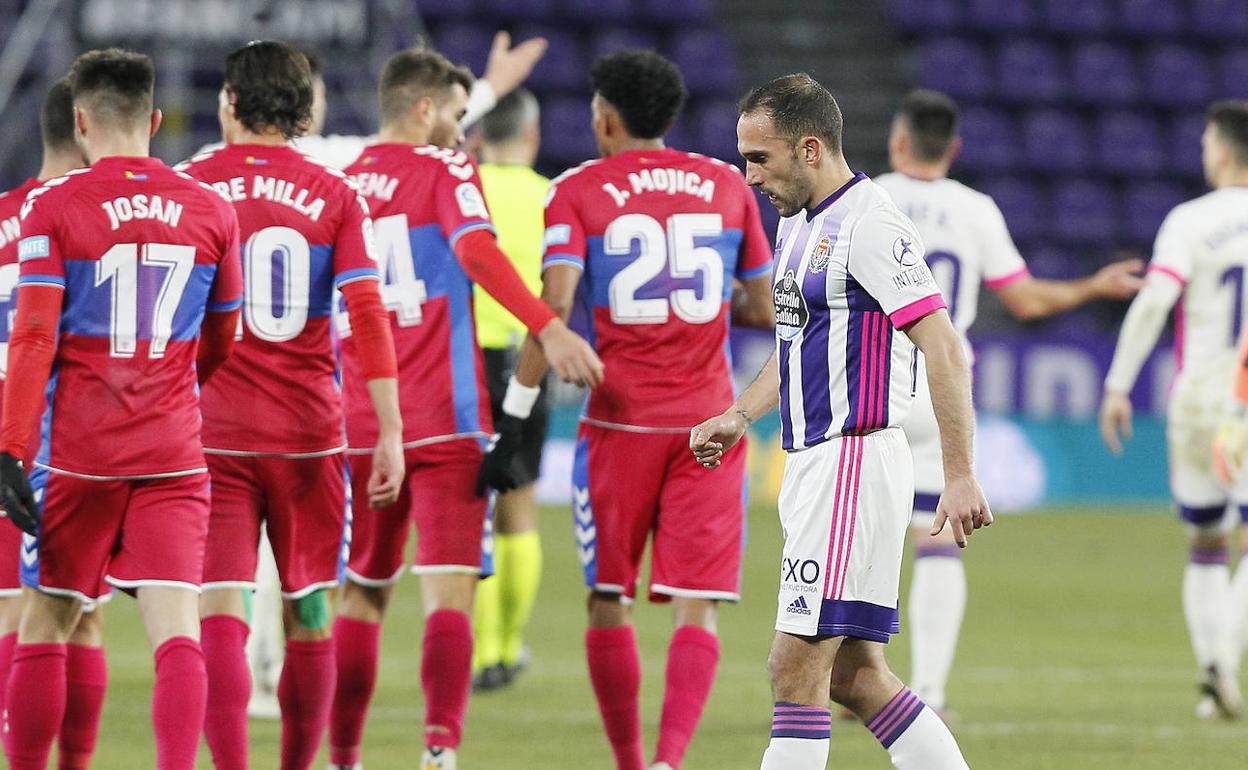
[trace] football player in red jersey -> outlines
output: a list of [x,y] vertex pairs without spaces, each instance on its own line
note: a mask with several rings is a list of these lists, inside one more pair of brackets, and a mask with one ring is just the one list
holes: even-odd
[[[739,454],[726,477],[712,478],[687,459],[689,427],[731,405],[734,395],[727,341],[733,280],[742,282],[746,294],[736,321],[769,328],[773,323],[770,281],[771,251],[760,222],[756,201],[738,169],[718,160],[665,147],[663,137],[679,113],[687,93],[676,65],[651,51],[624,51],[598,60],[593,67],[593,127],[602,159],[588,162],[554,179],[547,206],[542,298],[563,315],[581,313],[610,377],[591,394],[579,433],[573,475],[576,537],[590,599],[586,645],[591,679],[618,770],[639,770],[645,765],[639,711],[640,660],[629,608],[647,541],[653,537],[653,564],[648,593],[652,601],[672,602],[676,626],[669,649],[666,691],[654,766],[673,769],[680,764],[710,692],[720,651],[715,629],[718,601],[737,601],[743,544],[745,459]],[[482,469],[488,479],[505,469],[518,445],[519,425],[536,397],[546,367],[530,339],[508,390],[498,443]]]
[[262,40],[228,54],[219,113],[227,146],[185,163],[187,173],[213,186],[233,203],[241,225],[245,282],[241,336],[232,357],[203,392],[204,442],[213,481],[212,512],[204,574],[203,631],[210,686],[206,736],[218,770],[236,770],[247,766],[247,706],[251,681],[243,647],[248,633],[242,590],[254,587],[260,526],[263,522],[274,551],[286,607],[287,648],[278,693],[282,715],[282,769],[301,770],[312,763],[328,720],[335,680],[334,655],[326,590],[339,585],[346,532],[343,417],[330,324],[335,292],[341,292],[350,316],[366,405],[378,426],[369,475],[357,479],[361,505],[388,505],[396,499],[403,474],[401,431],[394,348],[383,304],[367,206],[342,174],[303,155],[288,144],[311,122],[312,77],[305,55],[289,44]]
[[[196,612],[208,523],[209,480],[201,444],[198,390],[230,353],[242,292],[237,218],[217,193],[147,155],[162,114],[153,108],[154,67],[147,56],[109,48],[80,55],[70,73],[76,133],[91,166],[48,181],[30,192],[22,209],[18,308],[11,337],[0,440],[0,493],[8,518],[24,531],[22,575],[26,598],[6,696],[8,760],[16,770],[43,770],[66,710],[67,642],[85,604],[99,599],[107,582],[136,594],[157,665],[152,712],[159,770],[193,769],[205,710],[207,683]],[[22,466],[30,451],[30,427],[43,411],[40,442],[32,467]]]
[[379,427],[367,408],[361,334],[352,317],[343,328],[343,381],[351,474],[355,486],[351,557],[336,630],[339,672],[330,739],[332,767],[356,767],[367,708],[375,682],[381,619],[402,570],[409,527],[414,521],[419,537],[413,569],[420,577],[426,620],[421,672],[426,712],[423,769],[453,770],[469,694],[472,644],[470,617],[476,584],[482,572],[482,537],[489,502],[477,485],[483,443],[493,432],[483,362],[471,309],[474,281],[517,316],[540,342],[545,355],[564,378],[593,385],[601,380],[602,366],[594,351],[528,290],[497,244],[473,159],[455,148],[462,140],[461,123],[472,75],[430,50],[407,50],[394,55],[385,65],[380,84],[382,124],[378,143],[366,148],[358,161],[347,169],[373,211],[385,284],[382,291],[403,376],[401,394],[407,476],[397,504],[375,510],[364,507],[362,479],[368,478]]

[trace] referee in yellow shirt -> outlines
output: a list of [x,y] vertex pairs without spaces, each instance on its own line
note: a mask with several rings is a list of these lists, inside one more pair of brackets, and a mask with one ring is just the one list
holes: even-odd
[[[531,612],[540,581],[542,560],[534,487],[539,474],[549,412],[547,392],[545,388],[523,426],[523,447],[519,455],[526,476],[522,487],[497,496],[495,512],[495,574],[479,585],[475,607],[474,690],[491,690],[507,686],[528,661],[522,635]],[[538,100],[521,87],[504,97],[481,121],[480,173],[486,199],[501,247],[534,295],[541,294],[541,259],[544,230],[544,203],[550,181],[532,169],[540,143]],[[501,404],[527,329],[478,286],[475,299],[476,332],[484,353],[486,376],[496,422],[501,416]]]

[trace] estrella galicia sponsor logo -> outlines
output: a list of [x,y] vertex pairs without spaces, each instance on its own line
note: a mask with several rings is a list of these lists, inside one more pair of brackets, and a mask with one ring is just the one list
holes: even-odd
[[786,612],[790,614],[797,614],[807,616],[813,615],[804,596],[799,596],[787,606]]
[[31,259],[42,258],[50,256],[50,241],[48,236],[44,235],[30,236],[21,240],[18,247],[18,257],[20,263]]
[[809,319],[809,312],[794,272],[790,269],[773,288],[773,298],[776,315],[776,333],[783,340],[791,340],[800,335]]
[[920,255],[913,239],[903,236],[897,238],[894,242],[892,250],[893,256],[897,263],[903,267],[911,267],[916,265],[920,259]]
[[830,235],[824,235],[817,244],[812,254],[809,264],[809,270],[814,273],[821,273],[828,267],[830,260],[832,248],[832,240]]

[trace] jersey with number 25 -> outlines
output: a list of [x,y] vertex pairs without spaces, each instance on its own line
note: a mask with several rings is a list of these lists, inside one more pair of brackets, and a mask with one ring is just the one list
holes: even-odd
[[770,274],[771,252],[759,218],[756,200],[736,168],[710,157],[669,149],[631,151],[583,164],[554,180],[546,208],[543,268],[566,263],[584,271],[578,291],[578,311],[588,314],[589,336],[605,365],[605,382],[591,392],[585,420],[602,426],[665,430],[686,428],[727,408],[734,398],[728,347],[729,305],[734,277],[744,280]]
[[239,225],[228,205],[214,191],[152,158],[110,157],[46,183],[29,194],[22,210],[19,287],[54,286],[64,289],[57,348],[47,392],[48,405],[43,415],[41,444],[36,462],[53,470],[92,477],[148,477],[200,472],[205,467],[200,440],[201,425],[195,366],[200,328],[206,311],[229,311],[239,306],[241,286],[238,261]]
[[303,455],[341,451],[344,445],[341,398],[336,380],[337,366],[330,326],[334,289],[351,282],[378,279],[367,207],[341,172],[324,166],[288,146],[229,145],[222,149],[193,159],[184,165],[190,174],[210,184],[235,206],[243,241],[244,300],[240,336],[230,357],[205,386],[203,396],[205,448],[229,453]]

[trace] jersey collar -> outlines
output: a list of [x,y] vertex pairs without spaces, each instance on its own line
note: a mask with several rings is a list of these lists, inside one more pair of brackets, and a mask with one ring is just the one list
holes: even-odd
[[829,207],[839,199],[853,186],[859,182],[868,179],[867,175],[862,172],[858,172],[853,177],[815,207],[807,211],[806,218],[808,222],[812,221],[817,216]]

